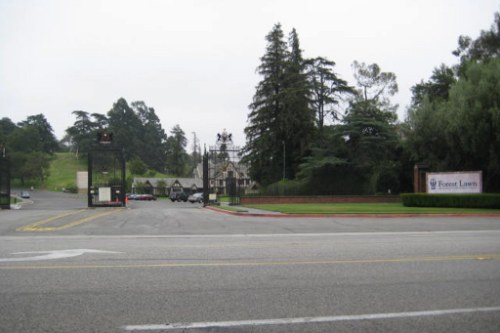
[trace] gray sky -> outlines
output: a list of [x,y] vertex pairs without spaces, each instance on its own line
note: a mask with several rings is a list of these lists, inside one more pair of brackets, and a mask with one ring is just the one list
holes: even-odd
[[243,146],[246,140],[243,131],[256,85],[262,79],[255,73],[266,46],[265,37],[279,21],[286,35],[296,27],[305,57],[325,57],[336,62],[336,73],[353,85],[351,64],[354,60],[378,64],[382,70],[396,73],[399,91],[392,101],[399,104],[399,117],[402,121],[411,98],[410,87],[423,80],[427,80],[435,67],[443,63],[450,65],[457,62],[451,52],[456,48],[459,35],[477,37],[481,30],[489,29],[500,6],[497,0],[347,0],[253,0],[249,1],[227,0],[115,0],[0,0],[0,117],[8,117],[15,122],[23,121],[27,116],[44,113],[59,140],[75,120],[72,111],[83,110],[92,113],[107,113],[118,98],[123,97],[129,102],[141,100],[155,109],[166,132],[178,123],[191,141],[192,132],[196,132],[202,144],[214,144],[217,133],[226,128],[233,133],[235,144]]

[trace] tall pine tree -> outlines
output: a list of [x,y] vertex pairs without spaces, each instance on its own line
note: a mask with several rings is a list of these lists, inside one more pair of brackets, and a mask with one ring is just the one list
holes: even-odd
[[288,50],[280,23],[276,24],[266,37],[267,45],[266,52],[261,59],[261,64],[258,68],[258,72],[263,78],[257,86],[248,117],[248,125],[245,129],[247,143],[243,150],[243,161],[249,164],[252,178],[264,185],[270,184],[284,178],[294,178],[301,160],[307,153],[314,131],[314,114],[310,107],[309,95],[310,91],[300,48],[297,34],[294,29],[290,35],[290,50]]
[[284,142],[285,158],[285,164],[284,177],[294,179],[300,163],[309,151],[311,143],[314,139],[315,125],[315,114],[311,107],[311,89],[306,71],[306,65],[302,56],[298,35],[294,28],[289,36],[289,46],[290,50],[285,73],[285,106],[281,121],[282,131],[281,137]]
[[284,35],[280,24],[276,24],[272,30],[266,37],[267,45],[266,52],[261,59],[261,64],[258,68],[258,72],[263,78],[256,87],[256,92],[250,105],[250,112],[248,116],[248,125],[245,129],[247,141],[246,145],[243,149],[243,161],[249,164],[251,177],[261,184],[269,184],[279,179],[281,172],[282,157],[280,153],[282,145],[282,138],[279,132],[281,128],[280,120],[284,110],[285,91],[284,80],[288,57],[287,44],[283,41]]

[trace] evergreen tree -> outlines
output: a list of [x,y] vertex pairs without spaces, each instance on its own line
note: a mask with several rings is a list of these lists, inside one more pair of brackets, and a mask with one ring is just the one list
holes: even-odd
[[113,135],[113,142],[116,146],[124,149],[125,155],[125,159],[128,160],[135,156],[140,156],[141,151],[144,146],[141,139],[142,125],[139,118],[124,98],[120,98],[113,106],[113,108],[108,112],[109,130]]
[[138,153],[138,157],[151,168],[161,172],[165,171],[166,163],[166,149],[167,135],[163,129],[160,121],[153,108],[148,107],[143,101],[131,102],[132,108],[136,113],[142,125],[142,129],[140,133],[140,142],[142,142],[142,147]]
[[284,84],[285,88],[284,95],[284,110],[280,116],[281,131],[280,135],[284,143],[285,165],[284,176],[290,179],[294,179],[300,163],[309,153],[315,132],[315,115],[310,103],[311,88],[306,71],[306,64],[303,59],[297,32],[294,28],[289,36],[289,48],[288,59],[285,74]]
[[42,151],[46,153],[51,154],[58,150],[58,143],[53,132],[52,126],[49,123],[43,114],[39,114],[37,115],[30,116],[24,121],[18,124],[24,128],[34,128],[38,132],[40,140],[42,147]]
[[75,152],[76,156],[82,155],[86,155],[95,144],[97,137],[97,133],[107,127],[107,118],[103,115],[95,113],[91,115],[87,112],[79,110],[71,112],[76,116],[76,120],[72,126],[66,129],[66,132],[69,137],[70,148]]
[[[370,175],[364,191],[370,193],[393,191],[399,189],[399,166],[397,152],[399,145],[399,141],[395,124],[397,117],[396,113],[397,105],[392,105],[389,98],[395,94],[398,90],[395,73],[389,72],[382,72],[377,64],[368,65],[355,61],[353,65],[355,77],[359,88],[358,93],[351,101],[346,115],[343,120],[343,131],[347,141],[350,161],[360,174]],[[389,188],[380,188],[381,183],[385,185],[392,183]]]
[[187,140],[183,131],[177,123],[170,131],[171,135],[167,138],[167,172],[179,177],[186,176],[191,170],[189,170],[190,165],[189,161],[188,156],[185,149],[187,144]]
[[321,133],[325,124],[325,121],[329,115],[334,120],[339,120],[339,115],[335,108],[339,105],[342,95],[354,94],[354,89],[348,85],[346,81],[339,78],[333,70],[335,63],[334,62],[322,57],[318,57],[316,58],[306,60],[307,64],[308,74],[312,89],[312,98],[311,102],[316,114],[317,127]]
[[243,150],[243,161],[249,164],[252,178],[264,185],[275,182],[284,177],[289,178],[294,178],[300,162],[308,153],[314,133],[314,113],[310,107],[310,88],[305,70],[305,66],[296,31],[291,31],[289,41],[290,51],[287,47],[280,24],[276,24],[272,30],[266,37],[267,45],[265,54],[261,59],[261,64],[258,68],[258,72],[263,78],[257,86],[248,117],[248,125],[245,129],[247,143]]
[[281,148],[285,139],[282,135],[284,128],[280,122],[283,118],[285,103],[284,89],[285,90],[284,80],[288,57],[287,44],[283,41],[284,35],[280,24],[276,24],[272,30],[266,37],[267,45],[265,53],[258,68],[258,72],[263,78],[256,87],[256,92],[250,105],[250,112],[248,116],[248,125],[245,129],[247,142],[243,150],[243,161],[249,164],[251,177],[261,184],[269,184],[281,178],[281,166],[283,162]]
[[412,94],[412,105],[415,106],[420,104],[426,97],[430,102],[441,100],[447,100],[449,95],[449,91],[451,87],[457,80],[454,73],[453,69],[443,64],[438,68],[435,68],[431,77],[429,81],[417,84],[411,88]]

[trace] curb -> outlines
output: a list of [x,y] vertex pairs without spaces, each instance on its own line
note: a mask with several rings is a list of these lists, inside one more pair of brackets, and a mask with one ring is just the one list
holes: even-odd
[[500,217],[500,213],[484,214],[428,214],[430,213],[418,214],[414,213],[410,214],[402,214],[398,213],[394,214],[296,214],[276,213],[272,214],[262,213],[264,214],[253,213],[235,212],[213,207],[206,206],[205,208],[212,211],[229,215],[237,216],[254,217],[277,218],[352,218],[403,218],[426,217]]

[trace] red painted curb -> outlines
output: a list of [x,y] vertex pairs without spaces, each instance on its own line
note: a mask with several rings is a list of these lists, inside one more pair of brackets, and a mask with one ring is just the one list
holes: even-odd
[[206,206],[205,208],[217,212],[229,215],[238,216],[278,218],[332,218],[336,217],[349,218],[399,218],[422,217],[496,217],[500,217],[500,213],[484,214],[411,214],[288,214],[284,213],[272,214],[260,214],[240,212],[235,212],[213,207]]

